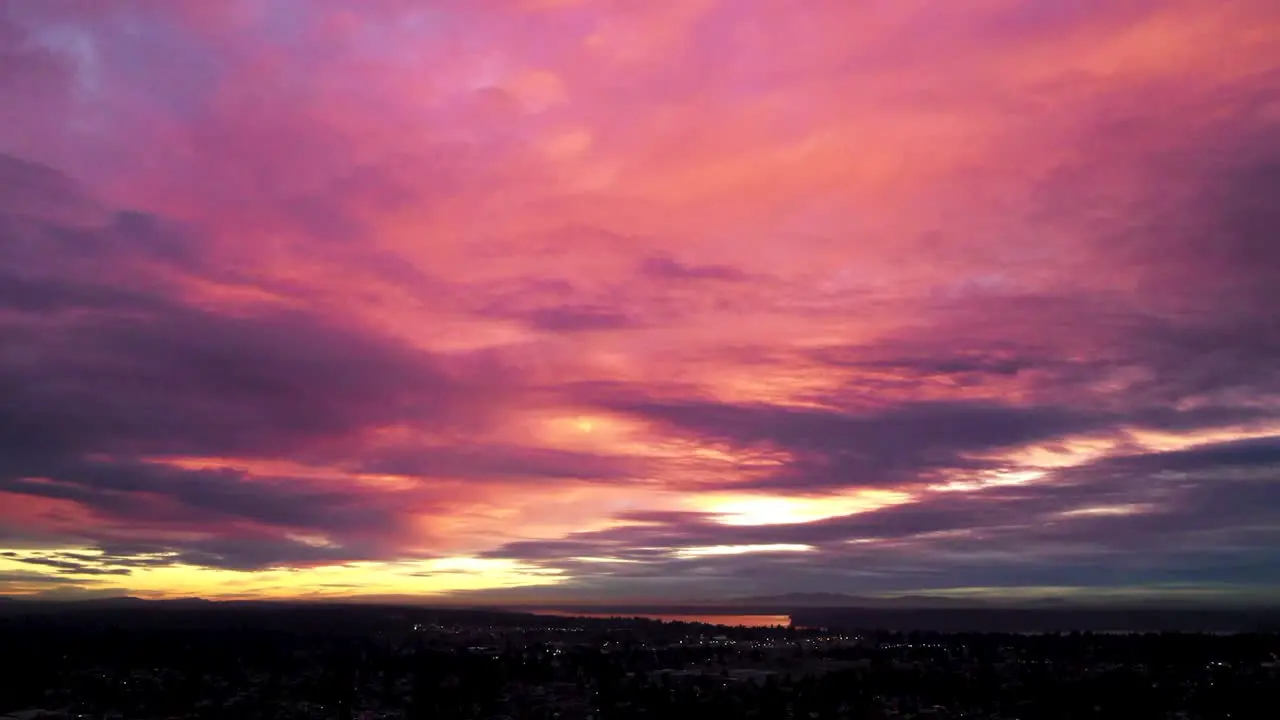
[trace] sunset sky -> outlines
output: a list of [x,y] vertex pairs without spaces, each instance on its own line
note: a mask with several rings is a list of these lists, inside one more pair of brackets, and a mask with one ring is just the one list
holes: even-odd
[[399,597],[474,602],[692,602],[796,592],[996,598],[1280,598],[1280,2],[1254,0],[0,0],[0,594],[68,598],[107,596],[241,598]]

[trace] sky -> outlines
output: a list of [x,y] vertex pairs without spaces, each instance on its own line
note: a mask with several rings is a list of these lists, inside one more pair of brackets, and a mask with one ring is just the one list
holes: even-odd
[[464,0],[0,0],[0,594],[31,597],[388,598],[476,602],[701,602],[795,592],[1005,598],[1280,599],[1280,5],[1273,0]]

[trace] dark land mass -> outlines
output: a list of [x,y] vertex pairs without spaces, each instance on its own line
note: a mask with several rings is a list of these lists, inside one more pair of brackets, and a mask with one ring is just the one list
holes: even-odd
[[987,603],[970,599],[961,599],[941,596],[915,595],[880,597],[867,597],[825,592],[821,593],[791,593],[779,595],[739,598],[732,601],[735,606],[766,607],[820,607],[824,608],[845,607],[868,608],[901,608],[905,607],[918,608],[986,607]]
[[797,626],[848,629],[881,629],[902,631],[971,632],[1203,632],[1280,632],[1280,610],[1249,609],[1153,608],[1028,608],[978,607],[935,608],[923,607],[827,607],[775,605],[729,606],[558,606],[549,608],[560,612],[618,616],[673,615],[707,616],[724,615],[786,615]]
[[[1217,628],[1262,620],[1239,615],[1075,610],[1059,615],[1042,610],[903,608],[791,608],[792,627],[733,627],[642,619],[564,617],[479,608],[431,608],[369,603],[333,604],[270,602],[149,601],[121,598],[63,603],[2,602],[0,614],[0,716],[62,720],[100,718],[226,720],[702,720],[706,718],[886,720],[1274,720],[1280,676],[1280,634],[1110,633],[1033,633],[1059,620],[1072,628],[1200,624]],[[821,629],[827,620],[853,625],[921,627],[931,625],[1015,627],[1015,632],[996,633]],[[705,605],[676,613],[715,619]],[[741,616],[750,608],[734,605],[722,609]]]
[[1003,608],[910,609],[804,608],[790,612],[793,624],[813,627],[870,628],[903,631],[1030,633],[1043,632],[1185,632],[1201,633],[1280,632],[1280,611],[1250,610],[1176,609],[1037,609]]
[[[628,617],[695,616],[715,625],[717,616],[776,615],[789,617],[794,626],[855,630],[1026,633],[1049,632],[1176,632],[1213,633],[1280,632],[1280,609],[1250,608],[953,607],[927,606],[887,607],[831,607],[764,603],[752,604],[644,606],[544,605],[541,609],[571,615]],[[264,626],[297,630],[342,627],[358,633],[416,623],[510,627],[537,623],[549,626],[562,626],[571,618],[539,614],[535,609],[478,607],[423,607],[399,604],[272,602],[265,601],[221,602],[193,599],[152,601],[133,598],[110,598],[72,602],[31,602],[13,598],[0,603],[0,618],[45,616],[51,622],[60,617],[80,622],[93,617],[134,627],[247,627]]]
[[391,605],[359,604],[330,604],[251,601],[218,602],[194,599],[151,601],[132,598],[112,598],[100,600],[64,602],[33,602],[17,601],[0,603],[0,625],[36,625],[42,627],[97,627],[130,630],[268,630],[284,632],[358,636],[381,632],[399,632],[415,624],[510,627],[538,623],[566,625],[571,618],[538,618],[534,614],[491,609],[431,608]]

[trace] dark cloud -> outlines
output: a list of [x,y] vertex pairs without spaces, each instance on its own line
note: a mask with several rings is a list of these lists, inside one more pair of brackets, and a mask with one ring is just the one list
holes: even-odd
[[122,310],[146,308],[150,299],[147,295],[127,290],[69,282],[55,278],[41,278],[5,273],[0,275],[0,309],[38,315],[49,314],[65,311],[92,309],[99,311],[111,308]]
[[583,332],[624,329],[636,326],[637,322],[626,314],[605,306],[565,306],[541,308],[515,314],[536,329],[552,332]]
[[1198,224],[1189,217],[1181,232],[1170,237],[1149,239],[1153,281],[1185,282],[1206,295],[1193,297],[1198,308],[1233,314],[1236,321],[1256,322],[1273,331],[1278,327],[1270,310],[1280,298],[1280,290],[1272,280],[1280,273],[1280,249],[1274,240],[1280,229],[1280,211],[1273,199],[1280,190],[1280,135],[1264,137],[1245,135],[1223,151],[1223,157],[1198,178],[1199,192],[1191,211],[1199,212],[1204,220]]
[[[862,346],[832,346],[809,353],[812,360],[853,373],[845,390],[808,398],[835,410],[745,407],[702,401],[605,400],[608,404],[712,441],[740,447],[768,446],[794,457],[785,470],[759,481],[769,487],[815,487],[908,481],[940,468],[974,469],[972,456],[1081,433],[1117,435],[1134,428],[1189,432],[1274,421],[1279,415],[1273,402],[1242,402],[1242,398],[1272,398],[1280,393],[1280,322],[1272,309],[1280,299],[1275,281],[1280,271],[1280,212],[1270,200],[1280,191],[1280,142],[1245,134],[1252,147],[1218,138],[1213,152],[1172,163],[1145,157],[1153,177],[1147,194],[1123,208],[1132,219],[1121,236],[1087,241],[1103,273],[1131,272],[1132,291],[1093,296],[1074,291],[1011,294],[991,289],[960,295],[923,315],[924,321]],[[919,402],[920,397],[956,397],[971,388],[993,398],[1018,397],[1017,406],[1004,400]],[[1097,198],[1087,197],[1072,212],[1084,213]],[[1090,187],[1075,177],[1072,188]]]
[[[463,428],[507,382],[487,375],[490,365],[447,370],[438,358],[339,319],[271,303],[216,310],[182,301],[181,282],[216,281],[192,237],[152,216],[122,212],[75,224],[55,211],[63,205],[83,204],[72,183],[48,168],[8,159],[0,167],[14,182],[0,189],[0,328],[6,339],[0,357],[0,489],[10,495],[70,501],[91,512],[102,525],[73,533],[71,539],[92,544],[112,541],[122,523],[144,530],[198,528],[204,539],[154,544],[153,551],[175,554],[177,561],[241,568],[373,558],[388,551],[405,508],[424,508],[421,497],[368,491],[359,486],[260,476],[233,470],[190,470],[148,461],[165,456],[333,458],[368,428],[390,425]],[[63,559],[57,570],[109,574],[75,559]],[[330,544],[308,544],[287,535],[305,531],[337,538]],[[161,280],[144,270],[162,266]],[[545,457],[543,465],[568,462]],[[14,207],[33,210],[19,217]]]
[[79,571],[85,569],[95,571],[99,569],[93,566],[59,559],[51,557],[30,557],[26,558],[19,558],[17,562],[54,568],[60,571]]
[[[656,553],[644,556],[603,544],[592,548],[596,558],[610,550],[618,562],[578,562],[571,556],[547,557],[555,548],[538,549],[528,546],[513,549],[528,562],[565,570],[568,580],[556,591],[567,598],[595,597],[598,590],[624,597],[647,597],[647,591],[669,583],[686,584],[711,597],[803,591],[853,594],[977,588],[1049,587],[1054,588],[1158,587],[1163,584],[1183,583],[1203,586],[1273,586],[1280,581],[1280,564],[1272,548],[1203,547],[1179,552],[1155,552],[1143,546],[1130,551],[1064,544],[1061,537],[1049,542],[1016,533],[969,541],[950,536],[853,545],[821,545],[809,552],[786,552],[682,558]],[[584,547],[576,550],[592,558]]]
[[73,585],[84,580],[80,578],[75,578],[62,574],[53,574],[34,572],[0,572],[0,582],[16,585],[20,587],[33,586],[33,587]]
[[1200,445],[1181,450],[1122,456],[1110,458],[1103,463],[1106,467],[1121,469],[1132,472],[1144,470],[1150,472],[1166,471],[1183,473],[1197,471],[1226,470],[1236,468],[1262,468],[1270,470],[1280,469],[1280,436],[1271,436]]
[[[0,465],[13,468],[24,459],[60,459],[92,452],[128,456],[181,453],[239,455],[296,451],[308,444],[333,440],[373,425],[424,421],[477,409],[485,392],[447,374],[432,356],[333,318],[271,304],[224,313],[186,304],[167,293],[174,288],[129,273],[139,258],[164,262],[171,272],[192,272],[201,262],[179,232],[148,216],[122,212],[103,227],[88,230],[57,225],[34,238],[5,237],[0,252],[0,318],[8,341],[0,355],[0,385],[8,399],[0,411],[0,441],[6,459]],[[48,179],[33,183],[48,193],[65,191]],[[28,174],[48,175],[24,165]]]
[[167,553],[148,554],[144,552],[125,554],[107,552],[104,548],[96,548],[97,552],[93,553],[66,551],[57,553],[57,557],[77,562],[91,564],[96,563],[115,567],[142,568],[165,567],[173,564],[173,556]]
[[205,524],[229,519],[241,519],[290,528],[341,532],[378,527],[389,528],[395,523],[392,508],[372,506],[374,502],[391,503],[386,497],[361,495],[358,487],[319,487],[314,483],[250,476],[230,470],[186,470],[154,465],[97,462],[85,460],[48,468],[56,481],[38,481],[20,478],[0,482],[0,491],[68,500],[126,521]]
[[[63,545],[76,539],[90,551],[45,551],[21,561],[70,571],[77,568],[88,568],[87,574],[111,574],[124,575],[140,569],[187,565],[246,571],[280,568],[300,568],[380,559],[389,549],[375,540],[367,542],[349,538],[342,545],[313,543],[274,528],[224,525],[210,527],[188,526],[186,534],[147,533],[149,539],[137,540],[138,532],[120,532],[110,525],[85,529],[78,538],[63,538]],[[137,528],[152,529],[144,524]]]
[[[917,348],[919,356],[905,355],[899,358],[883,357],[888,348],[826,347],[812,352],[811,356],[822,364],[864,370],[882,370],[898,377],[971,376],[996,376],[1011,377],[1026,372],[1044,368],[1050,361],[1032,356],[1028,349],[991,347],[978,351],[948,353],[946,349],[930,347]],[[871,350],[881,357],[871,356]]]
[[760,448],[788,453],[792,459],[784,468],[762,479],[739,484],[734,487],[785,487],[801,491],[861,485],[894,484],[913,479],[932,469],[981,466],[968,457],[1107,426],[1105,417],[1064,407],[1017,407],[984,402],[923,402],[857,411],[847,411],[719,403],[711,401],[662,401],[623,399],[606,399],[607,407],[667,425],[677,432],[693,434],[708,442],[726,443],[739,448]]
[[193,542],[169,543],[157,546],[153,550],[175,552],[174,560],[182,564],[248,571],[272,568],[300,568],[380,559],[389,549],[385,546],[350,544],[335,546],[318,546],[275,534],[241,532]]
[[19,559],[18,562],[52,568],[60,574],[69,575],[83,575],[87,576],[104,575],[126,576],[132,574],[132,570],[128,568],[118,568],[102,567],[61,560],[54,558],[35,557]]
[[[1066,408],[1019,407],[977,402],[914,403],[863,412],[844,412],[762,405],[735,405],[696,401],[615,403],[613,407],[721,440],[745,444],[762,443],[786,448],[824,450],[843,447],[883,448],[888,455],[940,452],[977,451],[1007,447],[1095,426],[1097,419]],[[926,446],[917,451],[913,446]]]
[[72,501],[93,514],[94,522],[82,527],[63,527],[58,543],[95,546],[102,554],[66,552],[58,555],[61,569],[98,562],[114,568],[149,568],[180,563],[238,569],[255,569],[377,559],[395,547],[406,508],[423,506],[392,495],[361,494],[354,489],[319,490],[307,482],[244,477],[231,472],[202,472],[160,468],[107,466],[87,475],[84,466],[60,475],[56,481],[9,480],[0,484],[0,489],[11,498],[24,495]]
[[[1133,159],[1146,178],[1141,196],[1121,201],[1094,197],[1088,209],[1095,213],[1120,213],[1127,220],[1092,238],[1100,273],[1126,273],[1131,292],[1108,297],[1111,307],[1078,314],[1082,321],[1065,334],[1102,358],[1145,371],[1146,377],[1125,391],[1128,401],[1171,405],[1209,398],[1239,406],[1239,394],[1268,395],[1280,392],[1280,371],[1273,360],[1280,355],[1280,321],[1273,309],[1280,300],[1275,278],[1280,276],[1280,210],[1272,200],[1280,190],[1280,138],[1271,122],[1260,122],[1257,108],[1245,107],[1223,115],[1232,119],[1219,128],[1195,130],[1197,144]],[[1110,315],[1101,333],[1090,329],[1088,320]],[[1103,178],[1108,166],[1089,166],[1081,172]],[[1073,192],[1057,185],[1045,191],[1071,197]],[[1047,319],[1055,327],[1063,326],[1057,317]]]
[[[924,493],[910,503],[815,522],[759,526],[722,525],[706,514],[681,512],[625,514],[617,518],[635,523],[555,540],[513,542],[488,554],[562,569],[573,579],[562,592],[593,591],[601,577],[637,596],[670,579],[716,576],[725,588],[741,587],[750,592],[814,590],[850,593],[974,587],[1081,587],[1185,585],[1276,585],[1280,580],[1280,445],[1274,437],[1099,459],[1083,466],[1054,471],[1030,484],[989,486],[977,491]],[[810,552],[687,557],[672,555],[673,548],[773,544],[810,545]]]
[[640,268],[643,274],[655,278],[669,280],[704,280],[738,282],[748,280],[747,274],[736,268],[725,265],[695,265],[682,263],[668,256],[654,256],[642,261]]
[[[1060,168],[1036,191],[1044,210],[1037,222],[1060,229],[1090,266],[1077,268],[1086,281],[1091,274],[1111,280],[1088,292],[1078,283],[1029,291],[1017,286],[983,288],[956,295],[922,310],[917,321],[865,345],[832,346],[809,353],[811,359],[855,374],[846,395],[864,401],[882,401],[887,393],[940,395],[971,388],[1051,407],[1069,407],[1101,414],[1100,421],[1119,428],[1132,426],[1187,431],[1275,419],[1275,404],[1242,400],[1280,395],[1280,321],[1273,309],[1280,300],[1275,279],[1280,276],[1280,211],[1272,200],[1280,191],[1280,139],[1250,105],[1223,114],[1231,120],[1187,129],[1197,144],[1151,150],[1146,143],[1121,144],[1130,171],[1145,179],[1139,191],[1121,192],[1106,182],[1118,158],[1112,154],[1085,154],[1076,166]],[[1104,135],[1110,126],[1135,128],[1131,115],[1143,111],[1125,102],[1119,116],[1095,129]]]
[[270,312],[252,317],[227,317],[193,308],[158,305],[150,313],[99,317],[27,330],[13,337],[0,361],[0,387],[12,388],[0,417],[9,456],[52,450],[130,454],[169,453],[248,454],[296,449],[302,444],[339,437],[372,424],[428,419],[444,414],[459,401],[458,389],[430,358],[390,342],[295,312]]
[[[50,167],[0,152],[0,214],[7,222],[16,224],[18,220],[49,220],[74,228],[102,222],[106,217],[106,211],[90,198],[84,189],[69,178]],[[3,25],[0,24],[0,38],[4,33]]]
[[[68,116],[72,108],[72,89],[77,70],[70,58],[37,43],[27,28],[15,21],[16,5],[9,3],[0,8],[0,95],[21,100],[9,103],[10,109],[0,117],[0,143],[0,152],[35,146],[51,122],[58,122]],[[0,160],[0,187],[11,183]]]

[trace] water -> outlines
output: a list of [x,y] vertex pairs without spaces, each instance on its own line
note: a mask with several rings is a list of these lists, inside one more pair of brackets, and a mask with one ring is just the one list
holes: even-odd
[[758,627],[788,626],[792,622],[789,615],[733,614],[695,614],[605,613],[577,612],[549,609],[536,609],[529,611],[536,614],[562,617],[611,618],[627,619],[636,617],[667,622],[705,623],[714,625]]

